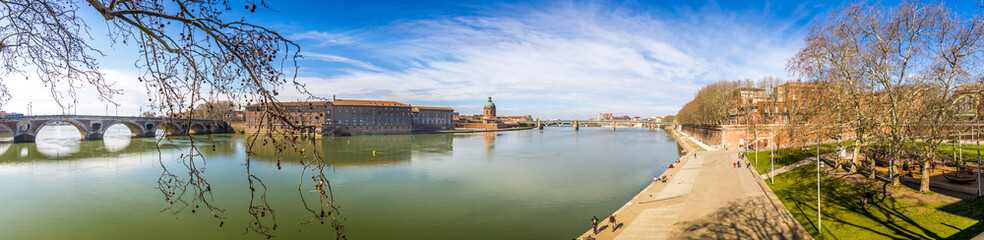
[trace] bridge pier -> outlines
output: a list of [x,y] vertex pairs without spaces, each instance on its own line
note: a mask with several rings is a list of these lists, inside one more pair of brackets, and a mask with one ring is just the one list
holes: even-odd
[[35,140],[36,136],[28,134],[22,134],[14,137],[14,142],[17,143],[31,143],[35,142]]
[[615,121],[613,119],[612,124],[612,130],[613,132],[616,131],[616,125],[617,125]]
[[540,120],[537,120],[537,127],[539,130],[543,130],[544,127]]
[[96,133],[90,133],[83,139],[81,140],[88,141],[103,140],[103,134],[99,132],[94,132]]
[[578,122],[576,119],[574,122],[573,128],[574,126],[574,130],[575,132],[579,130],[579,127]]

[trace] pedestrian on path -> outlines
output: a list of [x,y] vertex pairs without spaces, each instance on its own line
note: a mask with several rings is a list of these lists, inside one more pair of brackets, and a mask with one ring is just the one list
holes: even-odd
[[738,168],[742,167],[741,166],[741,162],[739,161],[736,163]]
[[733,168],[737,167],[737,162],[733,162]]
[[593,216],[591,220],[591,222],[593,229],[593,233],[596,234],[597,234],[597,227],[599,223],[599,221],[596,216]]
[[613,232],[617,229],[614,229],[617,227],[616,222],[616,220],[613,214],[612,213],[609,217],[609,223],[612,229],[612,233]]

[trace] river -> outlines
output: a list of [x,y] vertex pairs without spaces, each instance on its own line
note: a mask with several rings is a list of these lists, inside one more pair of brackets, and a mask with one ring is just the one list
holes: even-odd
[[[607,128],[582,128],[576,133],[572,128],[548,127],[541,131],[533,130],[486,133],[358,136],[325,138],[317,144],[330,163],[329,176],[348,239],[570,239],[588,230],[591,216],[602,218],[621,206],[680,156],[681,149],[670,135],[661,130],[620,128],[614,132]],[[211,186],[214,205],[223,210],[221,222],[208,213],[185,211],[175,214],[157,187],[163,166],[179,177],[187,178],[187,172],[176,159],[192,143],[186,137],[163,140],[159,149],[154,138],[129,139],[126,129],[118,125],[109,130],[104,141],[79,141],[77,130],[67,126],[46,127],[35,143],[0,143],[0,239],[264,239],[261,235],[246,231],[250,194],[245,172],[246,145],[244,134],[196,135],[195,142],[208,162],[204,176]],[[257,147],[250,170],[268,186],[267,201],[276,212],[278,227],[273,233],[276,239],[312,239],[333,236],[327,225],[303,224],[312,217],[302,206],[300,195],[311,195],[297,190],[302,165],[288,155],[279,168],[262,147]]]

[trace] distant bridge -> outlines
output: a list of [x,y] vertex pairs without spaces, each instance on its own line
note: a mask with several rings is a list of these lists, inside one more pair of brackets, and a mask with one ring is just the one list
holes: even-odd
[[659,122],[628,120],[533,120],[531,121],[522,121],[521,123],[532,125],[542,124],[544,126],[556,126],[560,127],[565,126],[569,126],[573,127],[574,125],[590,127],[591,126],[612,126],[613,124],[616,126],[634,126],[638,124],[642,124],[642,126],[647,127],[653,125],[657,127],[677,124],[673,122]]
[[38,115],[36,116],[24,116],[0,118],[0,132],[8,132],[12,134],[15,142],[34,142],[39,131],[45,126],[51,124],[69,124],[79,130],[83,140],[102,140],[106,129],[115,124],[122,124],[130,130],[132,137],[154,137],[157,129],[164,129],[167,135],[225,133],[233,131],[226,121],[194,119],[168,119],[157,117],[102,116],[96,115]]

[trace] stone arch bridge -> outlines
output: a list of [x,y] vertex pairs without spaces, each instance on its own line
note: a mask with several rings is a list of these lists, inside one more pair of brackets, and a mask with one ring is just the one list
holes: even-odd
[[154,137],[157,129],[164,129],[167,135],[226,133],[234,131],[227,122],[215,120],[183,119],[167,119],[156,117],[101,116],[95,115],[38,115],[36,116],[24,116],[0,118],[0,132],[9,132],[14,138],[14,142],[34,142],[38,132],[46,125],[55,124],[68,124],[79,130],[83,140],[102,140],[105,132],[111,125],[122,124],[129,129],[132,137]]
[[638,120],[533,120],[531,121],[522,121],[521,123],[537,126],[537,124],[545,126],[553,126],[562,127],[567,126],[571,127],[577,125],[577,126],[592,127],[610,126],[614,125],[632,127],[640,124],[645,127],[653,126],[658,127],[670,125],[676,125],[676,123],[670,122],[658,122]]

